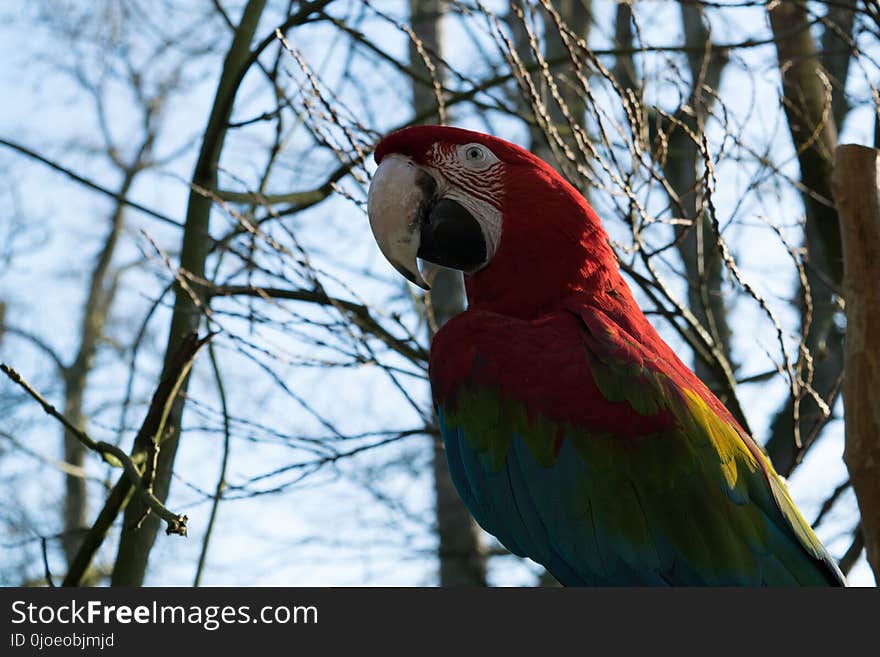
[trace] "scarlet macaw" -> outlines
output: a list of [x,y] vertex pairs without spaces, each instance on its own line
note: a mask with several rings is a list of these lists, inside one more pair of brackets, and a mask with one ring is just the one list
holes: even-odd
[[453,483],[476,520],[512,552],[539,562],[564,585],[844,585],[843,576],[794,504],[768,459],[725,407],[664,342],[641,311],[619,271],[604,229],[588,202],[550,166],[526,150],[496,137],[450,127],[418,126],[394,132],[379,143],[374,156],[378,166],[369,191],[368,210],[371,227],[384,256],[409,280],[426,289],[416,257],[464,272],[469,308],[448,322],[433,338],[429,370],[432,393]]

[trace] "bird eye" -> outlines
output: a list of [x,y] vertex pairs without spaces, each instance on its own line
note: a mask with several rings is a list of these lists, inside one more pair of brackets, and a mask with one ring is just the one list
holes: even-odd
[[489,148],[479,143],[470,143],[459,146],[457,152],[457,156],[459,161],[469,168],[476,171],[482,171],[487,169],[499,160]]
[[465,152],[465,156],[468,161],[473,162],[477,162],[481,161],[485,159],[485,154],[482,149],[477,146],[469,146]]

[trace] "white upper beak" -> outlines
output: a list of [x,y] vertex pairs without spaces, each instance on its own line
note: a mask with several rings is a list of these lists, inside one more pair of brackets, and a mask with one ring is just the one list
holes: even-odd
[[415,284],[427,290],[429,286],[420,273],[417,262],[417,255],[420,244],[420,222],[423,206],[428,200],[423,182],[427,173],[407,157],[397,154],[388,154],[382,160],[372,180],[368,195],[368,213],[371,229],[379,247],[385,257],[402,275]]

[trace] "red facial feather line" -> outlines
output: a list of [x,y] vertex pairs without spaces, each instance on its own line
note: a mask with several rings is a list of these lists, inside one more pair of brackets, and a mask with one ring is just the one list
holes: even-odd
[[469,170],[463,166],[458,158],[458,145],[446,143],[434,143],[428,154],[428,163],[451,185],[457,187],[473,196],[477,199],[485,202],[500,210],[502,205],[504,186],[504,162],[495,162],[482,171]]

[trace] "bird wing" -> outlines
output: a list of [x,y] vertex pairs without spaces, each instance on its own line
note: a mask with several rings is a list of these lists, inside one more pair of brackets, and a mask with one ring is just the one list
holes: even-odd
[[435,338],[431,361],[431,383],[452,477],[461,497],[480,524],[514,553],[537,560],[565,585],[841,585],[844,578],[796,507],[766,457],[722,406],[661,340],[664,349],[645,347],[595,307],[584,306],[526,320],[471,310],[451,321]]

